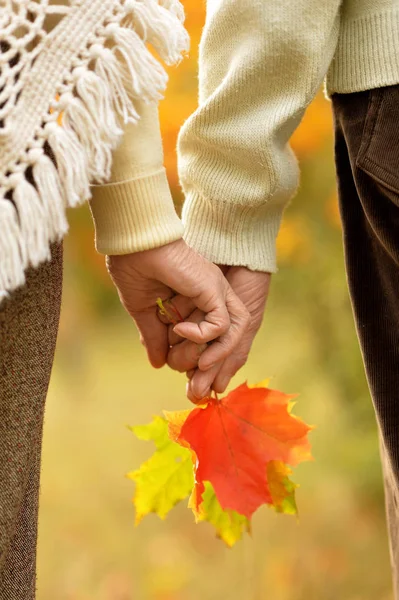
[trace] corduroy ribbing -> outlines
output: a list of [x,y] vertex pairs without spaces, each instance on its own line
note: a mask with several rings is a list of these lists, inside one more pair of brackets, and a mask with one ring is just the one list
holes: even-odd
[[266,204],[260,207],[256,206],[209,202],[203,199],[195,192],[189,192],[183,210],[183,220],[185,231],[184,237],[187,243],[207,259],[220,265],[245,266],[254,271],[263,271],[276,272],[275,242],[281,221],[283,209],[280,205]]
[[329,95],[336,93],[350,93],[392,85],[399,83],[399,5],[395,8],[358,16],[352,19],[343,19],[336,53],[327,76],[327,91]]
[[158,171],[144,177],[93,188],[93,196],[90,204],[96,231],[96,248],[101,254],[118,255],[141,251],[161,246],[180,239],[183,234],[183,226],[175,210],[164,167]]
[[[372,91],[366,91],[353,94],[334,94],[333,99],[336,135],[335,150],[348,284],[368,381],[381,434],[381,456],[383,460],[386,501],[394,583],[394,599],[399,600],[399,415],[397,393],[399,382],[399,234],[398,219],[399,185],[384,176],[396,171],[399,160],[398,126],[399,120],[399,84]],[[378,169],[377,165],[384,166],[383,170]]]

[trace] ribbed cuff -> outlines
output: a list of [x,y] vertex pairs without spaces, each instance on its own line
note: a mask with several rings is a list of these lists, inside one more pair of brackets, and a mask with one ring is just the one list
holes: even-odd
[[351,19],[344,20],[340,33],[339,41],[335,56],[330,68],[327,79],[327,92],[330,96],[334,93],[349,93],[382,87],[399,83],[399,8],[387,10]]
[[90,205],[96,232],[96,248],[101,254],[116,255],[127,254],[159,247],[182,238],[183,234],[183,226],[175,210],[164,168],[154,174],[120,183],[115,183],[102,186],[95,186],[91,189],[93,194]]
[[216,264],[234,266],[245,266],[254,271],[271,272],[277,272],[276,257],[276,238],[280,227],[283,210],[283,206],[267,203],[257,207],[223,203],[211,203],[202,198],[195,192],[189,192],[186,197],[186,201],[183,208],[183,222],[185,229],[184,237],[187,243],[204,257]]

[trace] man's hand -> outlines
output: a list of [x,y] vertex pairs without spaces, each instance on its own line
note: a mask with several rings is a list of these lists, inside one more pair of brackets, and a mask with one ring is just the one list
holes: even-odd
[[[173,327],[174,334],[180,339],[184,338],[189,341],[195,349],[197,360],[202,353],[203,366],[209,368],[227,358],[241,341],[250,321],[250,317],[246,308],[233,292],[220,269],[203,258],[188,246],[182,239],[159,248],[127,255],[107,257],[107,267],[116,286],[122,303],[137,325],[143,343],[146,348],[150,362],[154,367],[159,368],[166,364],[169,347],[168,336],[168,326],[157,317],[157,299],[167,300],[177,294],[185,298],[192,308],[198,308],[201,312],[201,317],[192,322],[182,322]],[[211,346],[207,347],[206,343],[216,340]]]
[[[250,321],[240,342],[232,353],[225,359],[220,361],[209,369],[205,370],[208,365],[204,363],[205,353],[202,357],[193,343],[178,336],[172,327],[169,331],[169,343],[172,347],[168,356],[168,363],[170,367],[182,372],[186,371],[189,378],[187,393],[188,397],[194,402],[208,395],[211,389],[219,393],[224,392],[231,379],[246,362],[254,339],[261,325],[269,290],[271,275],[267,273],[255,272],[243,267],[221,267],[227,280],[235,293],[245,305],[250,314]],[[178,296],[171,301],[183,318],[195,323],[203,320],[203,315],[199,309],[193,311],[193,306],[188,299]]]

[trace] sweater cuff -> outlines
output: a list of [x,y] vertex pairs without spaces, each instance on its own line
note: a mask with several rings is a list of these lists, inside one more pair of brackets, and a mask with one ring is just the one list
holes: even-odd
[[277,272],[276,259],[276,239],[280,226],[283,212],[283,208],[280,204],[266,203],[259,206],[248,206],[224,203],[211,203],[202,198],[195,192],[191,191],[187,195],[183,210],[183,222],[185,229],[184,237],[187,243],[200,254],[209,260],[219,265],[238,266],[244,266],[254,271],[271,272]]
[[176,213],[166,175],[165,168],[150,175],[132,179],[128,181],[100,186],[93,186],[92,191],[93,195],[90,204],[96,231],[96,248],[101,254],[116,255],[127,254],[162,246],[182,238],[183,232],[183,226]]

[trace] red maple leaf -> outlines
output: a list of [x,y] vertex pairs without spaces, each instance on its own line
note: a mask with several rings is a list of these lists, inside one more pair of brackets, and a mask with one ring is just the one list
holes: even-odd
[[269,461],[279,461],[294,466],[302,461],[311,459],[310,445],[306,435],[312,428],[298,418],[291,414],[292,396],[263,387],[249,387],[244,383],[222,399],[210,398],[205,406],[192,410],[185,419],[171,424],[170,431],[177,442],[193,451],[197,459],[195,471],[196,487],[192,498],[195,510],[199,511],[204,490],[204,482],[209,481],[212,485],[220,504],[224,510],[232,510],[249,518],[263,504],[273,504],[273,499],[267,478],[267,468]]

